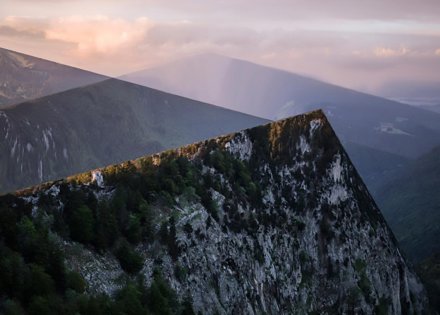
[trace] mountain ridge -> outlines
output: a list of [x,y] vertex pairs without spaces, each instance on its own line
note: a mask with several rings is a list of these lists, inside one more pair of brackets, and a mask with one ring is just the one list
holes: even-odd
[[3,48],[0,48],[0,80],[2,84],[0,87],[0,109],[19,103],[77,87],[83,86],[101,81],[109,78],[109,77],[89,71],[33,56]]
[[121,77],[127,80],[214,104],[271,119],[295,115],[321,108],[325,111],[342,141],[352,142],[409,158],[417,157],[439,143],[440,133],[440,115],[408,105],[334,85],[286,71],[272,68],[241,60],[219,56],[203,55],[186,59]]
[[109,164],[162,150],[166,148],[175,147],[201,139],[265,122],[263,119],[240,113],[115,79],[109,79],[88,86],[72,89],[48,96],[11,106],[0,111],[0,128],[5,136],[0,141],[2,151],[10,153],[0,156],[2,163],[0,170],[2,177],[0,190],[4,191],[29,185],[52,178],[64,176],[88,169]]
[[[323,312],[347,314],[361,310],[367,314],[379,313],[398,314],[410,312],[422,313],[427,307],[425,293],[417,277],[401,255],[393,235],[323,113],[316,111],[310,113],[207,140],[173,150],[77,175],[66,180],[29,189],[4,197],[12,207],[16,206],[35,217],[54,217],[51,229],[58,231],[68,267],[87,279],[89,292],[110,294],[119,288],[118,280],[126,273],[141,274],[143,281],[149,283],[158,271],[175,291],[179,300],[190,298],[194,310],[204,313],[277,314]],[[90,222],[77,220],[101,218],[93,223],[104,228],[113,212],[120,228],[117,241],[85,233]],[[118,246],[125,246],[125,252],[140,256],[140,263],[127,261],[120,256]],[[98,248],[105,252],[104,257],[97,253]],[[76,212],[87,214],[77,218]],[[131,244],[123,245],[125,237]]]

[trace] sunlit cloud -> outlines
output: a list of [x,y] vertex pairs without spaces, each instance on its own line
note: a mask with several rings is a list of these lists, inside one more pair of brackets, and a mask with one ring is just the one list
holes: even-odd
[[12,29],[17,32],[21,33],[25,33],[39,35],[48,27],[48,21],[45,19],[31,18],[15,16],[7,16],[1,21],[0,26],[6,28]]
[[378,57],[395,57],[407,55],[410,52],[408,48],[404,47],[401,47],[397,49],[388,48],[384,47],[378,47],[374,49],[374,55]]
[[[226,55],[314,77],[337,84],[374,93],[383,84],[404,78],[434,82],[440,82],[439,46],[440,36],[435,32],[430,33],[406,32],[412,23],[393,22],[393,32],[382,31],[388,23],[377,23],[370,33],[364,26],[365,21],[356,22],[333,20],[324,20],[320,23],[315,21],[307,27],[304,20],[295,24],[275,24],[279,27],[255,27],[250,23],[220,23],[198,19],[184,18],[154,19],[146,13],[132,18],[109,15],[85,15],[77,14],[72,16],[44,17],[29,17],[9,16],[0,18],[0,41],[4,47],[109,75],[119,75],[151,67],[191,55],[208,52]],[[397,32],[399,24],[405,26]],[[346,25],[350,30],[344,31]]]
[[82,55],[105,54],[111,54],[116,52],[120,49],[128,48],[141,43],[144,39],[148,31],[152,26],[152,22],[145,17],[139,18],[132,22],[121,19],[113,19],[103,16],[99,16],[88,18],[76,16],[51,20],[48,27],[45,31],[45,35],[48,40],[58,40],[71,43],[76,45],[78,53]]

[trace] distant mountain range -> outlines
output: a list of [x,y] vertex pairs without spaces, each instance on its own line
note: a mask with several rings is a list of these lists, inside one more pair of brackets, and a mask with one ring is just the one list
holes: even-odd
[[114,79],[109,79],[84,87],[76,88],[3,109],[0,113],[0,175],[0,192],[5,192],[98,167],[156,152],[257,125],[268,121],[263,119],[206,104],[134,84]]
[[428,105],[422,106],[424,109],[432,111],[438,113],[440,113],[440,104],[436,105]]
[[415,158],[428,151],[440,143],[440,115],[415,107],[348,89],[292,73],[259,65],[245,61],[212,54],[204,54],[177,61],[166,65],[138,72],[122,77],[123,79],[169,92],[269,119],[275,119],[294,115],[321,108],[325,111],[341,140],[345,143],[350,142],[409,158]]
[[35,57],[9,50],[0,48],[0,109],[15,104],[66,90],[98,82],[108,78],[105,76]]

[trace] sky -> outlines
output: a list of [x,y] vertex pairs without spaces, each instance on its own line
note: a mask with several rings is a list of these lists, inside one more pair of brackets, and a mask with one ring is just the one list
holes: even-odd
[[375,94],[393,97],[411,97],[440,98],[440,0],[333,0],[329,1],[305,0],[119,0],[0,0],[0,46],[10,49],[108,75],[116,76],[155,66],[195,54],[210,52],[239,58],[309,76],[347,87]]

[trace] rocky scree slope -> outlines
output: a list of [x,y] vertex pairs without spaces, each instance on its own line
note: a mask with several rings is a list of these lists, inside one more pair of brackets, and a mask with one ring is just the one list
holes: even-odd
[[[67,256],[66,265],[81,274],[88,283],[88,292],[113,294],[121,285],[121,278],[141,276],[148,286],[155,272],[160,272],[181,299],[190,299],[195,312],[210,314],[422,314],[427,306],[426,296],[420,282],[399,251],[396,241],[321,110],[310,113],[131,161],[86,173],[57,182],[49,183],[7,196],[10,207],[21,207],[34,217],[45,217],[60,240],[60,245]],[[90,223],[81,224],[95,227],[95,235],[80,233],[70,219],[79,209],[88,215]],[[137,256],[139,261],[129,264],[115,250],[119,243],[128,241],[131,249],[125,252]],[[109,222],[116,226],[106,239],[105,232]],[[133,238],[133,231],[140,232]]]

